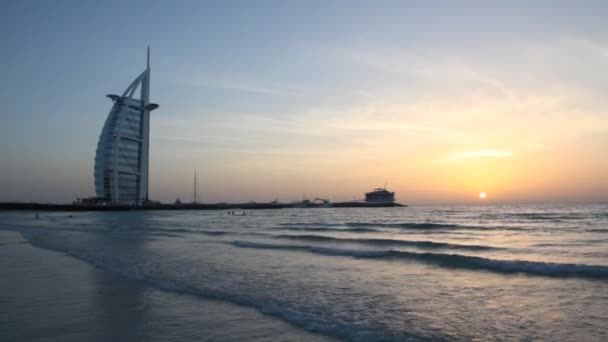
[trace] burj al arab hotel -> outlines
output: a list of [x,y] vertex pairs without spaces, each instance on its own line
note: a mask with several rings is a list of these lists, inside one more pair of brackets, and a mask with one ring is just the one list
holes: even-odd
[[148,46],[147,57],[147,67],[129,86],[121,96],[115,95],[106,95],[112,100],[113,105],[103,127],[97,146],[94,169],[96,198],[107,202],[139,204],[147,202],[148,196],[149,147],[150,112],[159,106],[149,101],[150,87],[150,54]]

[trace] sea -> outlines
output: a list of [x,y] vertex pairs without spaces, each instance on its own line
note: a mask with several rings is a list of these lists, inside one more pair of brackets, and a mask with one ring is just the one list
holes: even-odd
[[0,220],[0,340],[31,341],[45,340],[264,341],[493,341],[497,340],[608,341],[608,203],[587,204],[443,206],[413,206],[401,208],[334,208],[214,211],[37,212],[1,212]]

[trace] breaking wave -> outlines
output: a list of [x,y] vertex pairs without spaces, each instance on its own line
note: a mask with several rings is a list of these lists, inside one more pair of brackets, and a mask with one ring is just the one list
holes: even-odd
[[166,229],[158,228],[151,228],[145,227],[147,228],[133,229],[127,231],[131,232],[136,231],[151,232],[174,233],[180,233],[201,234],[208,235],[212,236],[228,234],[230,232],[218,230],[203,230],[199,229],[179,228]]
[[426,222],[420,223],[413,222],[399,223],[372,223],[353,222],[345,224],[351,227],[374,227],[393,228],[400,229],[423,230],[518,230],[528,230],[527,228],[521,227],[513,227],[507,226],[499,227],[477,226],[461,225],[455,224],[433,223]]
[[352,232],[356,233],[377,232],[381,232],[380,230],[372,228],[366,228],[362,227],[358,228],[336,228],[326,227],[304,226],[298,227],[292,226],[287,227],[281,227],[278,229],[293,231],[299,231],[322,232]]
[[194,286],[182,281],[164,278],[153,272],[147,272],[142,269],[125,267],[123,263],[112,262],[103,252],[97,251],[93,253],[67,247],[61,247],[54,243],[24,230],[21,234],[34,246],[41,248],[58,251],[75,258],[89,263],[96,267],[132,280],[139,281],[157,289],[174,293],[192,295],[207,299],[218,300],[253,308],[261,313],[278,318],[294,326],[299,327],[305,330],[352,341],[423,341],[433,340],[440,341],[447,339],[438,333],[430,333],[430,335],[419,335],[405,331],[397,331],[386,328],[380,329],[343,321],[333,321],[321,315],[299,310],[297,308],[284,306],[279,302],[270,301],[261,299],[241,293],[236,293],[226,290]]
[[590,229],[586,230],[589,232],[602,233],[608,233],[608,229],[603,229],[600,228],[596,229]]
[[277,239],[298,240],[308,241],[325,242],[352,243],[357,243],[374,245],[395,246],[402,246],[423,248],[427,248],[469,250],[477,251],[484,250],[497,250],[503,248],[489,246],[475,245],[464,245],[430,241],[392,240],[394,239],[362,239],[340,238],[317,235],[280,235],[273,237]]
[[379,231],[384,228],[395,229],[418,230],[480,230],[485,231],[498,230],[521,231],[528,231],[532,229],[527,227],[507,225],[499,226],[466,225],[460,224],[424,222],[355,222],[329,223],[292,222],[279,224],[276,228],[286,230],[315,231],[343,231],[368,232]]
[[541,262],[520,260],[500,260],[455,254],[429,253],[420,253],[391,250],[355,250],[317,247],[319,246],[270,244],[236,240],[232,244],[237,247],[248,248],[299,251],[331,256],[348,256],[356,258],[397,260],[395,259],[412,260],[443,267],[490,271],[498,273],[510,274],[519,273],[552,277],[577,277],[597,279],[608,279],[608,266]]
[[510,213],[505,216],[518,218],[522,218],[530,220],[578,220],[588,218],[589,216],[588,214],[578,213],[551,213],[545,212],[525,213]]
[[[418,229],[442,229],[467,228],[471,228],[466,226],[461,226],[454,224],[427,223],[390,223],[379,223],[357,222],[350,222],[345,224],[350,227],[366,227],[373,226],[395,228]],[[474,227],[477,228],[490,229],[485,227]]]

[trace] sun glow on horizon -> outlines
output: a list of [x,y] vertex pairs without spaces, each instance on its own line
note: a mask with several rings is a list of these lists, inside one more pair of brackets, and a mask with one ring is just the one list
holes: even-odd
[[479,195],[480,199],[485,199],[487,196],[488,195],[484,192],[481,192]]

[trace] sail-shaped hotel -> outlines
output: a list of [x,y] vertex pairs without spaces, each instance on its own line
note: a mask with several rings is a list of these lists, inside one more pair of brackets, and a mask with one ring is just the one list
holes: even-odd
[[99,139],[96,152],[94,171],[96,198],[102,201],[114,203],[127,203],[136,204],[145,203],[148,199],[149,132],[150,126],[150,112],[159,106],[149,102],[150,86],[150,55],[148,47],[147,58],[147,67],[129,86],[121,96],[115,95],[107,95],[113,102],[112,108],[106,120]]

